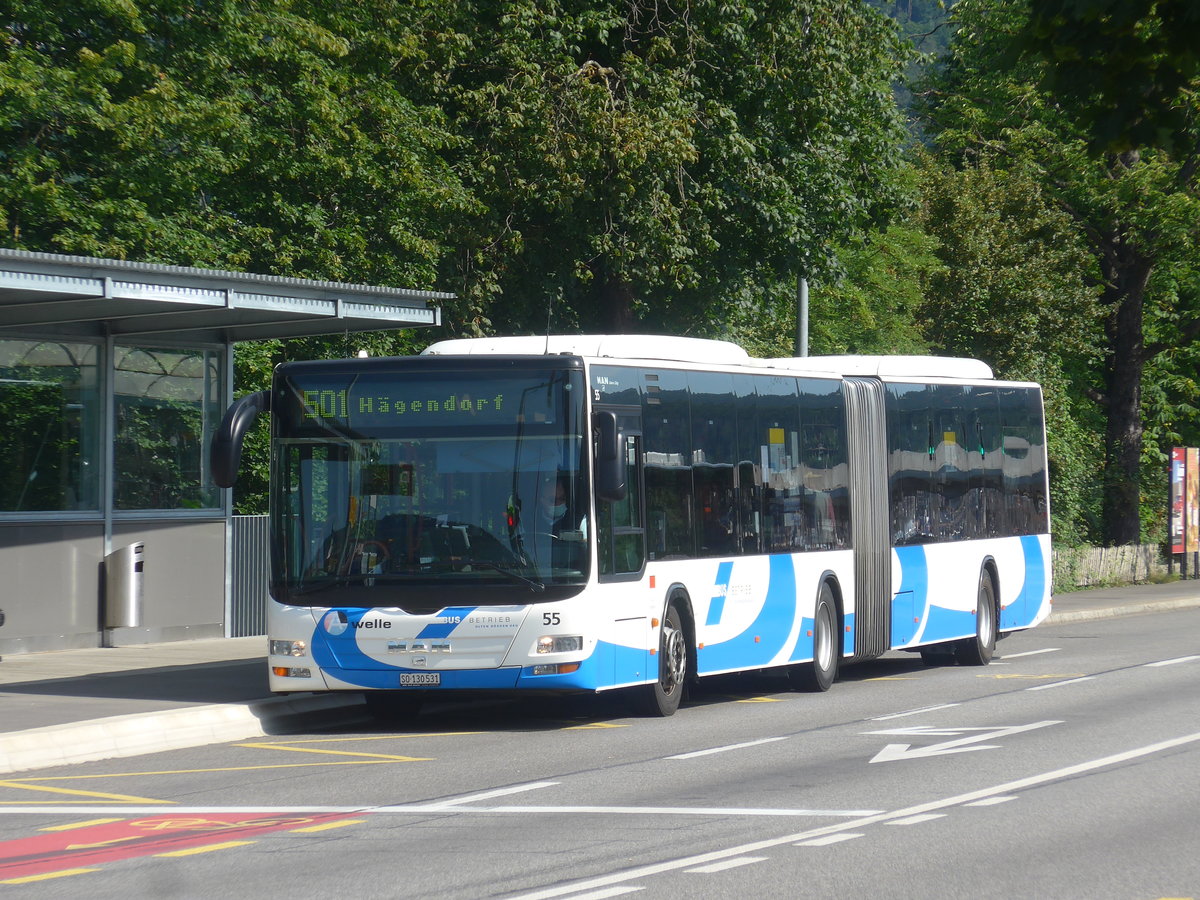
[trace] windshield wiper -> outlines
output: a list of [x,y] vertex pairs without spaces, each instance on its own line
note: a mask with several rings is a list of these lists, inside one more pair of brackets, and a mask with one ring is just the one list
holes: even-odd
[[491,561],[475,559],[456,560],[456,565],[465,565],[476,566],[492,570],[504,575],[516,581],[526,584],[535,592],[539,593],[545,591],[545,584],[540,581],[528,578],[508,568]]

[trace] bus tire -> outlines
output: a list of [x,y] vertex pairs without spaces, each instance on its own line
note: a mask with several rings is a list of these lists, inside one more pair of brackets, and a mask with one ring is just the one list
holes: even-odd
[[637,688],[640,709],[643,714],[654,717],[665,717],[673,715],[680,705],[689,673],[686,634],[683,628],[683,617],[673,601],[668,605],[660,635],[660,647],[657,655],[659,676],[657,681]]
[[959,664],[966,666],[983,666],[990,662],[994,653],[997,633],[997,624],[995,590],[990,571],[984,570],[980,578],[976,608],[976,636],[962,640],[955,646],[955,655]]
[[919,652],[923,663],[927,666],[935,667],[951,665],[956,662],[956,645],[938,644],[921,648]]
[[399,691],[377,690],[363,692],[364,700],[369,713],[376,721],[389,724],[403,724],[418,716],[425,699],[424,693],[419,691]]
[[839,656],[837,649],[838,621],[833,593],[828,581],[822,583],[814,613],[813,638],[813,658],[811,662],[796,664],[788,668],[789,681],[794,690],[813,692],[823,692],[828,690],[836,679],[838,670]]

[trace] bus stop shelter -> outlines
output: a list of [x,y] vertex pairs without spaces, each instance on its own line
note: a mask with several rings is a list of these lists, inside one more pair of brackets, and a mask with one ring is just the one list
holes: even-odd
[[233,397],[232,361],[236,341],[428,327],[440,324],[439,302],[451,294],[0,249],[0,582],[0,655],[229,635],[231,564],[231,491],[215,487],[208,472],[207,441]]

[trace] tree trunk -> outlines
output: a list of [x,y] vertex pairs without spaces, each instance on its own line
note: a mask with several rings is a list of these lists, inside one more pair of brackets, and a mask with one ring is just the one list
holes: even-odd
[[1140,543],[1140,467],[1144,430],[1141,415],[1141,380],[1146,360],[1143,321],[1145,291],[1153,266],[1152,261],[1118,240],[1109,249],[1104,267],[1108,288],[1103,299],[1114,308],[1106,326],[1111,350],[1107,368],[1107,410],[1104,509],[1105,540],[1110,546]]
[[601,320],[607,333],[618,334],[632,333],[635,323],[632,287],[618,275],[610,275],[603,283],[599,291],[599,300]]

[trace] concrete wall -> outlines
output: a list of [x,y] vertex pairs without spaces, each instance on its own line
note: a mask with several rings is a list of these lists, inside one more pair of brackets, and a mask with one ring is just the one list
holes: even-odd
[[103,525],[98,522],[93,524],[0,524],[0,609],[4,609],[6,621],[0,629],[0,654],[100,646],[99,599],[101,587],[101,564],[103,553]]
[[112,542],[113,550],[138,541],[145,544],[144,608],[141,627],[113,629],[109,636],[111,646],[129,644],[223,636],[225,615],[226,547],[225,520],[209,521],[159,521],[115,523]]
[[225,632],[226,529],[224,519],[209,520],[124,522],[114,524],[112,550],[141,540],[145,545],[144,596],[140,626],[104,631],[103,523],[75,524],[0,524],[0,606],[7,620],[0,628],[0,655],[54,650],[223,636]]

